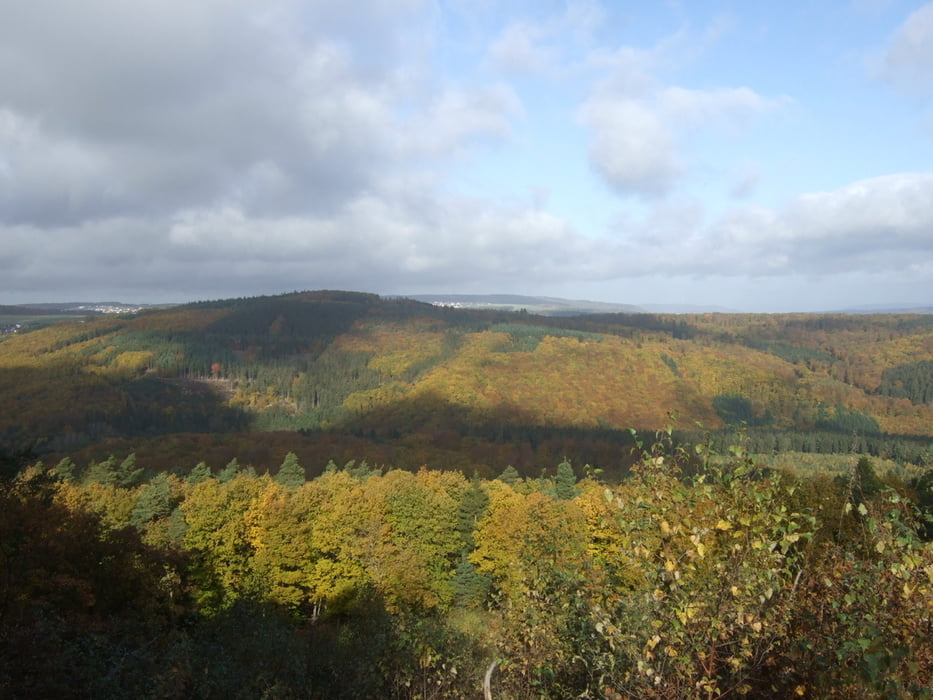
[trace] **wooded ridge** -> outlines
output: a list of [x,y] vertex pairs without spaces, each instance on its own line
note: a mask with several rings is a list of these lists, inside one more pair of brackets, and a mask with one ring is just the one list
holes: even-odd
[[627,429],[657,430],[673,411],[681,430],[725,432],[744,424],[756,452],[848,453],[854,449],[914,464],[928,463],[933,430],[933,315],[704,314],[670,315],[635,313],[592,314],[560,318],[513,312],[454,309],[354,292],[321,291],[191,304],[130,314],[59,322],[31,332],[4,336],[0,349],[0,444],[8,453],[28,449],[39,454],[77,455],[85,461],[133,451],[148,468],[165,469],[179,462],[191,441],[210,444],[217,466],[281,441],[315,471],[332,459],[364,458],[386,466],[456,468],[487,473],[509,462],[528,475],[565,457],[614,470],[628,460]]

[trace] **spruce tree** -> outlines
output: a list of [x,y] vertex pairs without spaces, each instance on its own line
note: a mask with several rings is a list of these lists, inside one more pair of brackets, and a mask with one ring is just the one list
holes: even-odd
[[276,482],[289,488],[296,488],[304,484],[306,480],[304,468],[300,465],[297,455],[293,452],[289,452],[286,456],[275,478]]
[[240,467],[239,462],[235,456],[217,475],[218,481],[225,483],[233,479],[239,471]]
[[565,460],[558,465],[554,482],[555,486],[555,494],[558,499],[565,500],[570,500],[576,496],[576,488],[575,490],[576,478],[572,466],[569,461]]
[[513,465],[508,465],[498,477],[498,479],[506,483],[511,486],[513,486],[521,479],[520,475]]
[[197,464],[191,471],[188,476],[187,481],[190,484],[197,484],[213,477],[210,467],[203,461]]
[[122,461],[115,471],[114,480],[114,485],[124,488],[132,488],[139,484],[142,479],[144,470],[140,467],[136,467],[136,453],[131,453]]
[[137,502],[130,516],[130,524],[138,528],[153,520],[165,517],[171,514],[176,504],[172,492],[171,481],[172,477],[164,472],[152,478],[149,483],[141,488]]

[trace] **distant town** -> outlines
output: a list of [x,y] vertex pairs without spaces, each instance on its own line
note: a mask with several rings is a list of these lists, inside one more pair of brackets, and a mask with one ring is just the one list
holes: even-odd
[[90,315],[123,314],[134,314],[151,305],[139,304],[126,304],[118,302],[68,302],[64,303],[51,303],[10,306],[0,306],[0,336],[14,334],[28,328],[32,329],[63,318]]

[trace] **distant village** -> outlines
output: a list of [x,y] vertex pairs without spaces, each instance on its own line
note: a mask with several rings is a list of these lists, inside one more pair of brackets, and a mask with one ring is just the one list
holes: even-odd
[[116,303],[99,303],[97,304],[83,304],[72,307],[66,312],[75,313],[80,312],[106,314],[118,314],[135,313],[146,307],[142,305],[131,305]]
[[113,302],[104,302],[102,303],[46,305],[41,305],[41,309],[36,309],[36,315],[24,314],[21,319],[13,321],[8,317],[0,322],[0,336],[14,334],[36,324],[48,322],[52,317],[111,314],[129,314],[136,313],[147,306],[145,305],[132,305]]

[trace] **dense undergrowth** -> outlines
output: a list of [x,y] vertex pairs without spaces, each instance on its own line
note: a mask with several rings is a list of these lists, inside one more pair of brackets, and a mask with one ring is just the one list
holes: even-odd
[[637,440],[638,458],[625,481],[603,484],[600,473],[563,464],[534,480],[507,468],[496,478],[469,478],[458,471],[381,471],[363,463],[329,467],[311,481],[292,453],[274,473],[261,475],[234,462],[215,472],[202,462],[187,473],[145,474],[132,457],[79,467],[68,459],[51,468],[8,460],[0,491],[0,695],[5,697],[224,698],[481,698],[484,672],[495,662],[491,690],[495,698],[929,697],[933,679],[933,556],[922,512],[933,504],[933,476],[923,474],[909,483],[879,477],[868,458],[853,457],[842,475],[799,474],[757,466],[740,441],[717,454],[707,442],[676,444],[669,429],[649,445]]

